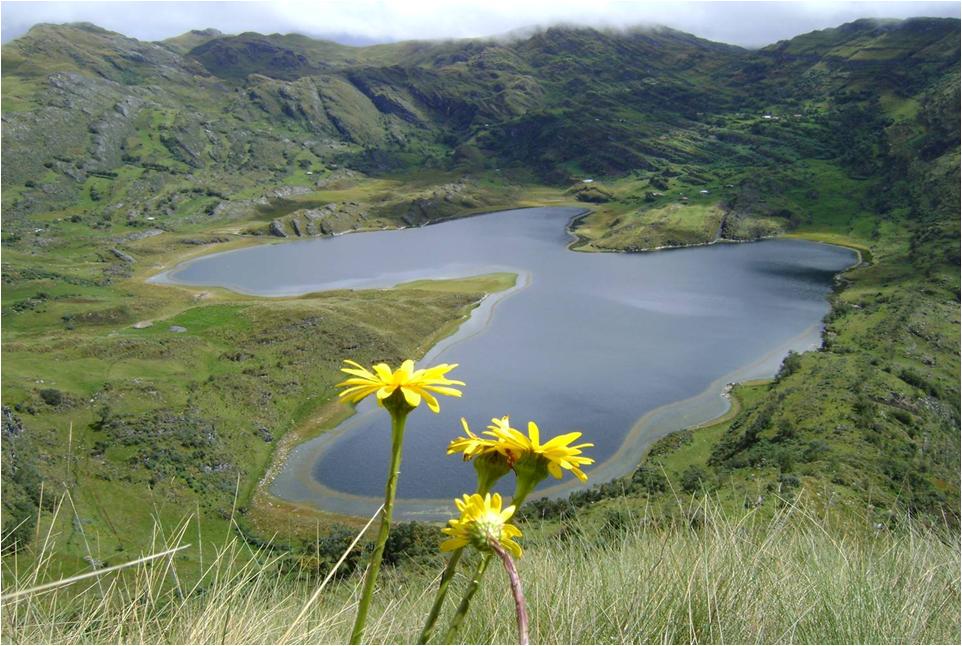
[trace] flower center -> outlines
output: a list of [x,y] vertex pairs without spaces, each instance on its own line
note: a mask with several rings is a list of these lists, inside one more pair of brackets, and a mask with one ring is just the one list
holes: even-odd
[[503,527],[503,522],[499,514],[490,511],[482,514],[473,524],[471,534],[472,541],[476,548],[485,551],[489,549],[489,545],[491,541],[500,541]]

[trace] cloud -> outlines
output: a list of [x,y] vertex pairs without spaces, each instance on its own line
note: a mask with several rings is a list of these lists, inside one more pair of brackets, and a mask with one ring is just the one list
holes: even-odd
[[405,1],[369,0],[289,1],[267,2],[1,2],[2,41],[6,42],[20,35],[38,22],[88,22],[144,40],[160,40],[194,29],[213,27],[229,34],[246,31],[297,33],[330,38],[353,45],[412,39],[436,39],[492,36],[527,28],[561,23],[613,28],[659,23],[709,39],[751,47],[761,46],[805,32],[833,26],[862,17],[960,16],[959,2],[638,2],[603,0],[494,0],[467,2],[436,0]]

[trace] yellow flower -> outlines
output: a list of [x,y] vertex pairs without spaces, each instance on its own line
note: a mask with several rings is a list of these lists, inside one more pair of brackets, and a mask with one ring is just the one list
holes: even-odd
[[[462,416],[461,423],[467,437],[458,437],[449,444],[447,451],[448,455],[461,452],[465,461],[488,453],[501,452],[499,449],[504,443],[497,439],[482,438],[471,431],[466,420]],[[508,422],[508,417],[506,416],[500,420],[492,419],[493,424],[497,424],[503,422],[506,426]],[[492,424],[489,429],[494,428]]]
[[516,508],[512,505],[502,510],[502,499],[499,493],[486,494],[483,498],[477,493],[470,495],[464,494],[461,499],[456,499],[455,503],[460,513],[460,518],[449,520],[448,526],[441,531],[449,536],[440,546],[441,551],[453,551],[470,544],[482,551],[490,551],[490,541],[496,541],[507,550],[520,559],[523,549],[513,539],[522,535],[517,527],[506,522],[513,514]]
[[528,437],[506,423],[490,427],[486,433],[498,439],[501,443],[498,450],[510,452],[516,462],[529,455],[545,459],[548,472],[557,479],[562,478],[562,469],[569,470],[583,482],[587,480],[587,475],[578,467],[591,464],[595,460],[581,455],[581,449],[594,446],[591,442],[571,446],[570,444],[582,436],[580,432],[567,433],[553,438],[541,445],[539,427],[531,420],[528,424]]
[[462,392],[449,386],[463,386],[464,382],[448,379],[444,375],[459,364],[443,364],[430,368],[415,370],[413,360],[405,360],[397,370],[393,372],[386,363],[374,364],[373,373],[352,360],[344,360],[351,367],[341,368],[342,372],[353,376],[338,384],[337,387],[347,387],[338,396],[343,399],[352,403],[357,403],[369,395],[375,394],[379,405],[383,405],[384,400],[400,390],[407,405],[415,409],[423,398],[430,410],[436,413],[440,412],[437,400],[431,392],[460,398]]

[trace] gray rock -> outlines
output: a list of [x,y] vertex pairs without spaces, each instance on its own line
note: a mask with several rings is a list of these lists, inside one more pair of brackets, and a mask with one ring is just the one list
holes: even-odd
[[271,222],[269,229],[269,234],[278,237],[288,237],[283,225],[279,220],[276,219]]
[[173,325],[169,327],[169,331],[175,333],[182,333],[187,332],[187,328],[177,325]]
[[116,248],[111,248],[110,251],[119,259],[127,263],[134,263],[135,259],[128,254]]
[[310,188],[299,186],[283,186],[285,187],[280,187],[267,192],[265,197],[284,198],[306,194],[311,192]]
[[3,405],[2,410],[2,436],[5,442],[12,438],[20,436],[24,430],[21,420],[13,412],[9,407]]

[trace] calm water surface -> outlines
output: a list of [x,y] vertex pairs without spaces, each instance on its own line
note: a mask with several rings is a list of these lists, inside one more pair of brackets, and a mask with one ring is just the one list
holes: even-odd
[[[464,415],[477,433],[491,417],[510,414],[516,428],[534,418],[542,429],[542,437],[579,429],[595,446],[589,453],[599,461],[589,473],[595,483],[630,471],[650,443],[666,433],[720,415],[728,406],[720,394],[725,382],[772,375],[789,349],[804,350],[817,346],[834,274],[857,261],[851,250],[803,241],[777,240],[637,254],[588,254],[568,251],[566,225],[578,209],[542,208],[500,212],[416,229],[369,233],[252,248],[201,258],[159,277],[159,281],[220,286],[258,295],[286,295],[337,288],[385,287],[420,278],[459,277],[494,271],[518,272],[519,286],[504,295],[490,296],[456,335],[432,350],[422,363],[450,362],[461,364],[451,375],[466,382],[463,399],[442,398],[439,416],[422,407],[411,414],[404,449],[398,511],[402,517],[442,518],[455,495],[474,490],[474,469],[445,454],[446,444],[461,432],[459,418]],[[358,413],[334,430],[296,448],[270,487],[277,496],[343,513],[370,515],[381,501],[390,445],[388,417],[365,402]],[[576,481],[566,477],[565,482],[547,481],[541,491],[552,496],[569,492]],[[506,493],[514,486],[510,476],[503,481]]]

